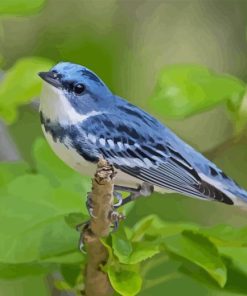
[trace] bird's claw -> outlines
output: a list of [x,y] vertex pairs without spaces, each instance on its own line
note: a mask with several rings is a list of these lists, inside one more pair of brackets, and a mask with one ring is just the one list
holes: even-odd
[[97,219],[97,218],[93,213],[93,209],[94,211],[93,206],[93,202],[91,196],[91,192],[89,192],[88,194],[87,192],[86,207],[90,216],[91,217],[95,219]]
[[84,238],[84,232],[89,229],[90,223],[90,221],[88,221],[81,223],[76,226],[76,230],[80,232],[80,236],[78,246],[79,250],[83,253],[86,253]]
[[88,210],[90,217],[95,218],[93,219],[97,219],[97,218],[93,213],[93,208],[89,208]]
[[117,208],[120,207],[123,201],[122,194],[116,191],[113,192],[114,197],[119,201],[113,205],[115,207],[113,208]]
[[[81,252],[86,254],[85,243],[84,237],[85,233],[85,231],[90,231],[89,226],[90,228],[90,221],[86,221],[86,222],[81,223],[76,226],[76,230],[81,233],[80,234],[80,235],[78,247]],[[119,222],[125,219],[125,216],[121,213],[117,213],[119,212],[112,210],[109,214],[109,218],[113,225],[112,228],[114,229],[111,231],[115,232],[118,228],[119,226]]]
[[121,214],[123,213],[118,213],[118,212],[113,210],[113,211],[110,212],[109,217],[109,218],[113,225],[113,232],[115,232],[118,228],[119,226],[119,222],[125,219],[126,218],[125,215]]

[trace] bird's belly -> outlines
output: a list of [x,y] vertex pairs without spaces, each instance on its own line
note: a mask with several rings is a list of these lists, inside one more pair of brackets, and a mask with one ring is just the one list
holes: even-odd
[[58,157],[70,167],[76,171],[83,175],[92,176],[94,175],[96,169],[96,165],[87,161],[81,156],[79,155],[77,151],[70,146],[58,141],[55,142],[50,134],[45,131],[43,126],[42,124],[42,129],[46,138],[47,141],[54,152]]
[[[93,177],[96,171],[96,164],[91,163],[87,161],[81,156],[77,152],[76,150],[69,146],[67,146],[59,141],[55,142],[52,137],[49,133],[45,132],[43,125],[42,128],[47,141],[54,152],[58,157],[70,167],[82,175]],[[119,170],[116,170],[117,173],[114,182],[114,184],[128,187],[132,188],[136,188],[143,183],[140,179],[131,176]],[[164,188],[156,187],[155,185],[155,191],[160,192],[168,192]]]

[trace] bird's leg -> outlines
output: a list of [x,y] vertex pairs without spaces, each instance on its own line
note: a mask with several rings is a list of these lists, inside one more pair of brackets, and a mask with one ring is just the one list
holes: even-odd
[[[114,185],[114,192],[119,191],[129,192],[130,194],[126,198],[122,199],[121,203],[119,205],[119,202],[113,206],[115,207],[113,208],[118,208],[130,202],[135,200],[140,197],[143,197],[151,195],[154,189],[153,186],[145,182],[144,182],[137,188],[132,188],[124,186]],[[115,194],[114,195],[115,197]]]

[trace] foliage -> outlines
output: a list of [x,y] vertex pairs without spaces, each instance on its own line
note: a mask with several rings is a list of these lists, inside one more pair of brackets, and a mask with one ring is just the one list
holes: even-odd
[[[61,290],[70,290],[76,293],[83,289],[83,279],[82,270],[85,265],[85,256],[79,252],[77,247],[79,236],[75,229],[75,225],[87,219],[87,213],[84,203],[84,197],[90,186],[90,179],[80,176],[65,165],[53,154],[45,141],[38,139],[32,147],[33,163],[22,161],[14,163],[0,163],[0,279],[13,280],[33,276],[51,274],[58,270],[63,278],[55,280],[55,286]],[[185,275],[196,280],[212,289],[240,294],[246,293],[247,285],[247,235],[247,227],[236,228],[229,225],[218,225],[211,227],[204,227],[195,223],[162,221],[157,215],[148,215],[129,227],[123,222],[118,231],[102,242],[108,250],[109,258],[102,270],[108,273],[112,286],[119,295],[129,296],[136,295],[161,283]],[[163,69],[159,75],[155,89],[148,101],[148,108],[162,118],[182,119],[214,108],[224,104],[232,117],[235,129],[239,134],[245,129],[247,121],[246,100],[246,86],[243,81],[233,76],[216,73],[202,65],[172,65]],[[0,118],[7,124],[13,124],[18,118],[20,107],[31,102],[41,92],[41,83],[36,73],[50,68],[52,64],[51,60],[43,57],[27,57],[18,59],[3,75],[0,85]],[[45,1],[41,0],[30,1],[24,0],[2,0],[0,4],[0,14],[21,16],[39,12]],[[173,273],[163,275],[159,278],[150,278],[148,271],[152,271],[156,265],[166,266],[167,262],[174,264]],[[94,50],[92,55],[96,55],[99,45],[90,39],[82,42],[85,47],[91,42]],[[64,44],[63,51],[72,51],[70,42],[74,38],[78,44],[78,36],[72,36],[68,43]],[[100,53],[95,59],[105,68]]]
[[[65,281],[56,281],[56,287],[62,289],[76,289],[82,286],[82,279],[80,275],[81,265],[84,261],[84,255],[77,251],[78,234],[73,226],[79,221],[86,220],[87,213],[82,201],[82,196],[86,194],[90,184],[87,179],[83,179],[56,158],[44,140],[39,139],[34,146],[33,153],[36,164],[35,171],[31,171],[29,165],[24,163],[8,164],[2,164],[0,174],[1,185],[0,204],[0,237],[1,241],[0,250],[0,278],[12,279],[29,275],[49,273],[55,270],[61,270]],[[169,260],[179,262],[177,273],[184,273],[217,289],[223,288],[227,290],[241,293],[246,288],[247,276],[247,271],[245,267],[246,255],[246,227],[236,229],[226,225],[220,225],[209,228],[203,228],[199,225],[184,223],[170,223],[163,221],[154,214],[141,219],[132,229],[123,225],[104,242],[109,252],[109,259],[106,265],[101,268],[108,273],[113,287],[121,295],[137,295],[142,288],[143,279],[142,270],[156,257],[160,254],[165,254],[169,256]],[[236,279],[240,274],[242,278],[241,285],[236,285]]]
[[[70,225],[70,221],[74,215],[79,214],[81,219],[85,218],[85,208],[83,205],[81,195],[86,193],[87,186],[87,182],[82,182],[76,173],[72,171],[56,159],[57,158],[48,150],[45,141],[38,141],[34,147],[34,157],[36,157],[36,170],[32,174],[28,165],[21,163],[14,164],[18,168],[15,171],[13,164],[3,164],[0,174],[1,178],[0,216],[1,224],[1,231],[0,260],[1,264],[0,273],[2,278],[17,277],[29,274],[38,273],[42,273],[53,270],[64,264],[82,263],[84,259],[82,255],[77,249],[78,234]],[[62,176],[70,175],[65,182],[68,186],[65,187],[61,186],[62,178],[56,179]],[[43,165],[45,158],[48,158],[51,166]],[[57,163],[60,165],[60,176],[56,173],[58,168]],[[9,171],[7,179],[5,175],[5,171]],[[13,172],[11,179],[11,172]]]
[[40,11],[40,10],[44,4],[45,0],[31,0],[33,1],[25,0],[2,0],[0,4],[0,15],[18,15],[22,16],[23,15],[32,14],[36,12]]
[[0,85],[0,116],[8,123],[12,123],[16,119],[17,113],[17,108],[21,105],[30,102],[36,96],[40,93],[41,89],[41,85],[40,80],[37,74],[39,72],[43,69],[51,68],[51,62],[45,59],[41,58],[34,58],[25,58],[18,60],[14,66],[10,68],[3,78]]
[[245,91],[245,83],[237,78],[227,75],[217,74],[203,66],[195,65],[174,65],[165,68],[160,74],[153,96],[150,99],[149,107],[162,116],[177,118],[183,118],[204,111],[217,105],[223,102],[228,102],[228,106],[230,110],[237,110],[239,107]]

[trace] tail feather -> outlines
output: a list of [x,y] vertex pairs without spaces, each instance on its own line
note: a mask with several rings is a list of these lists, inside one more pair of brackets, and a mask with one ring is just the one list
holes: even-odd
[[205,196],[205,198],[213,199],[214,200],[225,203],[229,205],[233,205],[234,203],[234,202],[227,194],[210,184],[202,180],[197,189],[201,194]]
[[[247,192],[239,186],[234,182],[234,187],[229,185],[228,187],[227,185],[223,183],[215,180],[208,177],[203,174],[200,174],[201,180],[202,178],[200,189],[199,187],[200,192],[206,192],[206,189],[210,191],[208,198],[211,198],[216,200],[230,205],[234,205],[243,207],[247,207]],[[228,179],[232,181],[230,178]]]

